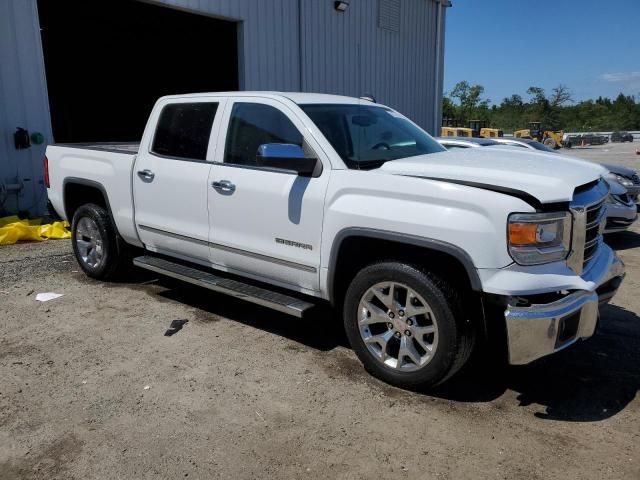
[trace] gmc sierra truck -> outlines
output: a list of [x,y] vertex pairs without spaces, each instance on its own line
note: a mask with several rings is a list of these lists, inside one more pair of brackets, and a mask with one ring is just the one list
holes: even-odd
[[602,239],[605,201],[609,193],[602,167],[585,162],[507,149],[472,149],[449,152],[409,119],[391,108],[362,99],[318,94],[261,92],[231,92],[163,97],[155,104],[140,144],[49,145],[46,154],[48,193],[55,210],[72,224],[72,245],[80,267],[88,276],[105,280],[124,273],[130,264],[299,317],[320,302],[329,302],[342,316],[350,345],[370,373],[392,384],[408,388],[429,387],[446,381],[467,362],[475,345],[499,344],[511,364],[526,364],[595,334],[601,304],[612,298],[624,277],[624,265]]

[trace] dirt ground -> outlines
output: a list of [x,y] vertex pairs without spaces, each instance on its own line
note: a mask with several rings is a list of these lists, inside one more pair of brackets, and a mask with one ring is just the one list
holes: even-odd
[[[123,283],[98,283],[79,273],[67,240],[0,247],[0,479],[173,478],[405,478],[409,479],[518,478],[640,479],[640,295],[640,227],[608,239],[628,266],[628,276],[614,302],[603,308],[600,330],[594,338],[528,366],[496,371],[477,365],[444,389],[429,395],[400,391],[371,378],[361,367],[328,311],[305,322],[208,292],[140,274]],[[630,165],[640,163],[629,144],[571,150],[568,154]],[[163,335],[173,319],[190,320],[182,330],[170,338]],[[63,292],[64,297],[42,304],[34,299],[38,292]]]

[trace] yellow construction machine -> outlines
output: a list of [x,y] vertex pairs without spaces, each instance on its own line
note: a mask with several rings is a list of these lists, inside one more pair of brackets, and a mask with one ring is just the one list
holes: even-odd
[[545,130],[541,123],[542,122],[530,122],[528,129],[524,129],[512,132],[515,138],[529,138],[534,139],[552,148],[557,149],[561,148],[564,134],[564,130],[555,131],[549,130]]
[[473,132],[473,136],[476,137],[491,138],[502,137],[504,132],[500,129],[487,127],[488,123],[486,120],[469,120],[469,127]]
[[473,137],[473,131],[471,128],[457,127],[441,127],[441,137]]

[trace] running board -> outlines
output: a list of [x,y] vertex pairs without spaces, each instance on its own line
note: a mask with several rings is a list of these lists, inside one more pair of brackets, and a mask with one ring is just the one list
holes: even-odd
[[193,284],[204,288],[231,296],[301,318],[305,312],[314,306],[314,304],[283,294],[215,275],[209,272],[186,266],[160,258],[146,255],[134,258],[133,263],[138,267]]

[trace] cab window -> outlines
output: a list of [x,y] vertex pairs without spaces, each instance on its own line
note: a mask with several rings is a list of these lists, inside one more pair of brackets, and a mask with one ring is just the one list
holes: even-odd
[[205,161],[210,135],[218,104],[207,102],[200,102],[196,103],[179,103],[166,105],[161,111],[158,121],[151,151],[157,155],[180,159]]
[[302,135],[287,116],[279,110],[269,105],[254,103],[235,103],[232,110],[226,141],[224,163],[252,166],[257,166],[256,155],[260,146],[264,144],[277,143],[294,144],[300,146],[304,145]]

